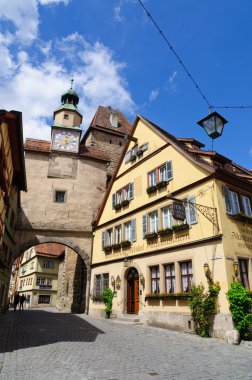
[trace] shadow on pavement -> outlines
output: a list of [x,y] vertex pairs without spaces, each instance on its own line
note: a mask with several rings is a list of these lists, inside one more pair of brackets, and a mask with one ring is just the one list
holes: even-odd
[[75,315],[64,313],[56,313],[39,310],[33,310],[15,311],[11,310],[0,317],[0,353],[7,352],[30,347],[36,347],[61,342],[91,342],[95,341],[98,334],[103,334],[104,332],[98,329],[91,324]]

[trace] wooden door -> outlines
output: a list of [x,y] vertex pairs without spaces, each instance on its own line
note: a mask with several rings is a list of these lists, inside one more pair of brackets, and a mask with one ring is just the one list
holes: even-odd
[[139,278],[138,273],[135,268],[132,268],[129,272],[127,278],[127,312],[131,314],[138,314],[139,308]]

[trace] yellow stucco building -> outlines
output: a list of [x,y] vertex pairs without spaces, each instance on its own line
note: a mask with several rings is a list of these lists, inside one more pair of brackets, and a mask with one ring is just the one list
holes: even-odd
[[20,206],[20,191],[26,191],[26,179],[24,157],[22,127],[22,113],[15,111],[0,110],[0,312],[7,308],[8,300],[8,292],[10,277],[12,262],[12,255],[16,244],[15,237],[15,224],[17,220],[18,210]]
[[248,289],[252,281],[252,216],[251,207],[252,173],[216,152],[203,150],[204,145],[193,139],[175,137],[141,116],[137,116],[133,126],[133,130],[109,189],[106,194],[94,227],[94,232],[89,313],[98,316],[104,315],[104,305],[101,301],[102,290],[108,286],[116,292],[113,302],[113,313],[118,317],[128,314],[137,314],[145,324],[186,331],[194,329],[186,297],[192,282],[208,286],[203,265],[208,265],[214,281],[219,281],[221,288],[219,299],[220,307],[214,321],[214,336],[224,338],[225,331],[233,328],[227,300],[225,294],[234,278],[234,261],[239,263],[240,278]]
[[24,294],[26,298],[25,304],[27,308],[50,306],[51,307],[56,306],[57,298],[59,262],[59,256],[64,253],[65,248],[63,245],[51,243],[40,244],[27,250],[23,255],[19,271],[19,282],[18,291],[20,295]]

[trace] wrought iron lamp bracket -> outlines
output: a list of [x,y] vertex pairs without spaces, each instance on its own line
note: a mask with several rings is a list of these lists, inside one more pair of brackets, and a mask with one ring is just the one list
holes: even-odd
[[205,206],[200,204],[194,203],[187,201],[183,202],[186,203],[193,207],[209,220],[217,229],[219,232],[219,227],[217,215],[217,210],[218,209],[207,206]]

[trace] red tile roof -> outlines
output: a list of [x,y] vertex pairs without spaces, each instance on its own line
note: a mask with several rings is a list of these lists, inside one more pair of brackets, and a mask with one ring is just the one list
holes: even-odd
[[24,147],[25,151],[31,151],[44,152],[48,153],[51,152],[51,141],[41,140],[29,138],[28,137],[25,141]]
[[42,254],[46,255],[59,256],[65,251],[65,246],[61,244],[51,243],[43,243],[45,244],[40,244],[34,247],[36,251],[37,254]]
[[84,145],[80,146],[80,150],[79,155],[85,157],[95,158],[107,161],[110,161],[109,155],[106,153],[102,151],[97,149],[90,146],[82,146]]
[[[103,127],[104,128],[115,131],[120,132],[124,134],[129,134],[131,131],[132,127],[130,123],[126,117],[120,111],[110,108],[112,107],[107,107],[99,106],[91,123],[90,126],[94,127],[95,126]],[[117,128],[112,126],[110,121],[110,117],[112,113],[116,115],[118,117],[118,121],[119,125]]]

